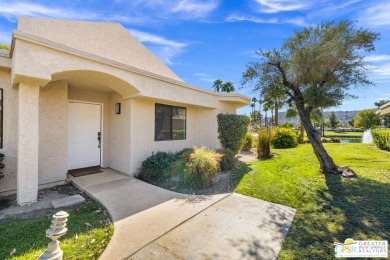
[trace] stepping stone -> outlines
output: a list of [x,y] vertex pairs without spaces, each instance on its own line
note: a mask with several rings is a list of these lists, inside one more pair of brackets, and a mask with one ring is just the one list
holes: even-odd
[[65,207],[67,207],[83,203],[85,202],[85,199],[80,195],[74,195],[72,196],[71,196],[59,199],[53,200],[51,202],[53,206],[55,209]]

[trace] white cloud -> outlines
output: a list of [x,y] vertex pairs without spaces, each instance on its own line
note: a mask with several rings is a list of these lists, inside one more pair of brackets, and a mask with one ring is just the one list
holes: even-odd
[[231,22],[239,22],[244,21],[257,23],[272,24],[293,24],[295,25],[305,27],[303,26],[308,26],[308,24],[305,20],[305,19],[301,17],[289,19],[285,19],[273,18],[265,19],[254,16],[241,15],[233,14],[226,18],[226,21]]
[[137,8],[139,10],[150,16],[151,15],[160,19],[169,20],[175,20],[179,19],[184,20],[189,20],[199,18],[204,18],[211,14],[214,10],[218,8],[220,0],[172,0],[168,1],[162,0],[134,0],[129,2],[123,1],[123,4],[128,6],[133,9]]
[[216,79],[208,74],[204,73],[195,73],[194,75],[201,81],[210,82],[214,82],[215,80]]
[[386,63],[378,66],[372,66],[372,72],[373,72],[380,76],[386,76],[386,77],[390,76],[390,63]]
[[38,4],[26,2],[17,2],[15,3],[0,3],[0,15],[13,22],[17,20],[21,16],[27,16],[46,17],[64,19],[87,20],[97,21],[118,22],[132,24],[143,24],[151,20],[148,16],[135,16],[125,15],[117,13],[109,14],[87,11],[83,11],[71,9],[67,9],[59,7],[49,6]]
[[79,19],[90,20],[98,18],[98,14],[90,12],[85,12],[73,10],[69,10],[60,8],[53,8],[38,4],[23,2],[6,3],[2,2],[4,3],[0,3],[0,15],[12,21],[16,20],[20,16],[30,16],[53,17],[67,19]]
[[167,39],[163,37],[156,35],[131,29],[128,29],[140,42],[151,44],[150,49],[154,50],[155,54],[162,60],[166,63],[172,65],[173,63],[173,58],[182,53],[187,44]]
[[372,27],[378,27],[389,26],[390,24],[390,2],[386,1],[380,2],[376,2],[374,1],[372,6],[371,6],[363,11],[359,20],[365,24]]
[[367,62],[377,62],[390,61],[390,55],[369,55],[371,56],[367,56],[363,59]]
[[214,0],[210,1],[205,1],[185,0],[181,0],[176,3],[171,10],[174,13],[182,13],[186,15],[188,15],[192,17],[205,17],[218,7],[219,2]]
[[288,11],[292,11],[306,9],[310,6],[309,5],[310,1],[296,0],[256,0],[257,3],[261,5],[259,11],[263,13],[276,13]]

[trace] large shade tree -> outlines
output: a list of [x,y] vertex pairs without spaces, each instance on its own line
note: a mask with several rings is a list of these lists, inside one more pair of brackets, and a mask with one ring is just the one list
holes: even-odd
[[380,125],[380,116],[375,113],[375,110],[371,109],[365,109],[360,111],[359,111],[355,118],[354,119],[354,126],[358,128],[362,128],[364,130],[371,129],[369,128],[374,128],[379,125]]
[[374,51],[374,42],[379,39],[379,34],[364,28],[358,28],[355,23],[343,20],[339,22],[330,22],[308,27],[300,31],[296,31],[294,35],[286,39],[280,49],[257,52],[262,61],[249,63],[246,70],[243,74],[243,84],[256,81],[256,87],[268,86],[278,78],[282,78],[283,90],[288,97],[288,102],[295,105],[315,154],[320,164],[321,171],[325,173],[340,173],[336,165],[325,149],[316,130],[313,126],[310,117],[312,110],[318,107],[329,107],[341,105],[343,100],[354,97],[347,92],[352,87],[372,85],[367,74],[367,67],[364,61],[364,53]]

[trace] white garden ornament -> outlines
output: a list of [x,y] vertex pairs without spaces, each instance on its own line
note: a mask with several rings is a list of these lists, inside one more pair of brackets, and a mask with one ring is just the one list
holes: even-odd
[[68,219],[66,218],[70,215],[68,213],[64,211],[60,211],[53,215],[53,219],[49,229],[46,232],[46,236],[52,240],[53,241],[49,242],[48,247],[45,252],[41,255],[40,254],[39,260],[62,260],[63,258],[63,252],[60,247],[58,239],[62,236],[67,232],[66,223]]

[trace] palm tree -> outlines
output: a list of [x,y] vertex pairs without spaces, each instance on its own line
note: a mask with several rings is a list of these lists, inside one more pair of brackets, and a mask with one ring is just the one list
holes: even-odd
[[[271,120],[269,120],[273,123],[274,122],[273,118],[274,114],[273,112],[274,112],[275,105],[272,99],[266,99],[265,101],[264,99],[263,109],[266,113],[266,119],[267,117],[267,111],[271,110]],[[268,126],[268,122],[266,122],[267,124]]]
[[214,81],[213,85],[214,91],[219,92],[223,89],[222,88],[223,81],[219,79],[218,79]]
[[221,88],[221,92],[225,92],[228,93],[233,92],[235,91],[235,87],[232,82],[228,81],[228,82],[223,83]]
[[[250,105],[252,108],[252,115],[254,115],[254,109],[255,105],[256,104],[252,103]],[[253,120],[254,122],[254,117]]]
[[259,121],[260,127],[262,122],[261,105],[263,101],[261,100],[261,96],[260,96],[258,101],[259,105],[259,115],[260,113]]
[[293,108],[289,108],[285,113],[285,117],[288,118],[289,122],[291,121],[291,118],[294,118],[298,116],[298,112],[294,109]]
[[[263,87],[262,93],[263,95],[265,100],[273,103],[272,109],[274,109],[275,111],[275,121],[274,119],[275,126],[278,126],[279,122],[279,116],[278,118],[279,109],[284,105],[286,98],[286,94],[283,90],[283,87],[281,83],[281,79],[277,78],[274,82],[270,83],[270,85],[264,88]],[[272,111],[273,114],[273,110]]]
[[252,101],[254,105],[254,109],[256,112],[256,104],[257,100],[255,96],[254,98],[253,96]]
[[[313,109],[310,115],[310,117],[316,129],[316,124],[323,127],[324,119],[322,108],[317,108]],[[322,128],[321,131],[323,134]],[[319,135],[321,136],[320,132]]]
[[232,82],[228,81],[226,82],[221,81],[223,80],[218,79],[216,80],[215,80],[212,87],[213,87],[214,91],[219,92],[224,92],[228,93],[233,92],[235,91],[235,87]]

